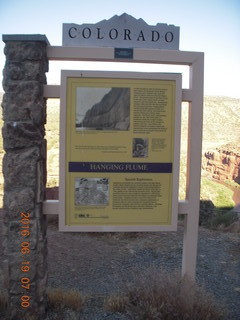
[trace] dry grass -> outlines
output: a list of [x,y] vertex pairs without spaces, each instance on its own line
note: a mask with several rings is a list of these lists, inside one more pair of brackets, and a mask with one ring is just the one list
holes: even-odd
[[133,283],[127,286],[125,293],[117,296],[113,296],[108,298],[105,304],[105,308],[114,312],[119,312],[129,316],[130,319],[147,320],[219,320],[224,319],[224,311],[216,303],[213,297],[202,288],[199,287],[193,282],[188,279],[182,277],[176,273],[169,273],[152,268],[141,274],[136,273]]
[[79,292],[75,290],[70,290],[58,288],[54,289],[48,289],[48,304],[49,308],[68,308],[72,310],[79,311],[83,309],[86,298],[85,296],[84,296]]
[[[54,315],[54,319],[61,320],[76,320],[80,319],[79,311],[82,311],[84,305],[85,299],[78,291],[61,289],[48,289],[48,306],[50,310],[52,309]],[[7,294],[0,292],[0,319],[5,319],[5,314],[7,310]],[[24,320],[35,320],[40,318],[37,316],[25,314]],[[67,317],[63,310],[65,307],[67,310]]]

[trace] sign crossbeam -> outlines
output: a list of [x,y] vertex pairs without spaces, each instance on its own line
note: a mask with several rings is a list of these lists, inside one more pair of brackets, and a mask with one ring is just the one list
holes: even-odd
[[[47,98],[56,98],[56,99],[60,98],[60,90],[61,86],[59,85],[44,85],[44,97]],[[187,102],[191,102],[193,99],[193,94],[192,90],[188,89],[182,89],[182,101]]]
[[182,65],[186,65],[190,66],[197,61],[202,58],[204,54],[201,52],[178,51],[168,50],[148,49],[134,48],[134,54],[133,59],[125,60],[127,59],[121,59],[121,60],[114,58],[114,48],[106,47],[107,48],[91,47],[70,47],[52,46],[47,47],[47,53],[49,60],[58,61],[58,60],[65,61],[94,61],[103,62],[101,61],[110,62],[120,62],[143,63],[165,64]]
[[[58,215],[59,213],[59,200],[48,200],[44,201],[44,214]],[[189,211],[189,202],[186,200],[179,200],[178,203],[178,214],[188,215]]]

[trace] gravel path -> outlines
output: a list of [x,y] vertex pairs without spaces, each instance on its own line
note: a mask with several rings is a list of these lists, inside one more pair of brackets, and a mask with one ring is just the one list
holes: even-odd
[[[45,320],[100,320],[104,319],[113,320],[126,320],[127,318],[121,315],[108,312],[102,308],[105,297],[110,294],[117,293],[126,283],[130,281],[135,273],[145,269],[152,265],[169,270],[181,269],[182,250],[183,228],[179,227],[177,232],[147,233],[137,233],[133,234],[125,233],[96,234],[92,233],[58,233],[56,221],[50,221],[48,228],[49,287],[69,289],[77,289],[89,297],[82,315],[67,311],[57,315],[50,312]],[[199,235],[199,244],[197,266],[197,282],[205,287],[214,294],[220,304],[225,305],[229,312],[226,320],[240,320],[240,243],[239,234],[214,231],[200,228]]]

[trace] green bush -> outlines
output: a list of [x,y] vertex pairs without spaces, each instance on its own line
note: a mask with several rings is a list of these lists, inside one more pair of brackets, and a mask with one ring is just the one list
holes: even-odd
[[229,226],[233,223],[238,220],[238,214],[231,211],[232,207],[232,206],[228,207],[216,208],[211,200],[200,200],[200,207],[199,224],[200,226],[204,226],[208,228],[215,229],[223,229]]
[[200,200],[200,207],[199,224],[200,226],[204,226],[207,225],[208,221],[212,216],[214,212],[215,208],[215,207],[212,201],[210,200]]
[[238,220],[238,214],[228,210],[232,208],[223,208],[221,209],[216,209],[210,219],[207,221],[206,226],[212,229],[223,229],[229,226],[233,223]]

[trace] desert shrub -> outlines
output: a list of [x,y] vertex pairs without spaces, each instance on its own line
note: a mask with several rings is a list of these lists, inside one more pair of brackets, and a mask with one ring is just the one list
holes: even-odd
[[219,320],[224,319],[224,313],[223,308],[217,305],[212,295],[208,293],[191,280],[182,277],[176,273],[170,273],[152,268],[143,273],[136,273],[133,282],[127,286],[123,293],[116,296],[109,297],[106,301],[105,307],[109,310],[115,312],[119,312],[127,316],[131,319],[146,320]]
[[208,221],[212,216],[214,212],[215,207],[212,201],[210,200],[200,200],[200,210],[199,221],[199,225],[202,226],[206,225]]
[[238,220],[238,214],[231,211],[232,207],[233,206],[219,208],[215,207],[212,201],[210,200],[200,200],[200,207],[199,224],[200,226],[204,226],[211,229],[223,229],[229,226],[233,223]]
[[220,209],[216,209],[211,217],[207,222],[206,226],[212,229],[224,229],[229,226],[233,223],[238,220],[238,214],[233,212],[228,209],[230,208],[224,208]]
[[86,297],[84,296],[79,292],[75,290],[70,290],[58,288],[54,289],[48,289],[48,304],[49,308],[67,308],[78,311],[82,310],[85,302]]

